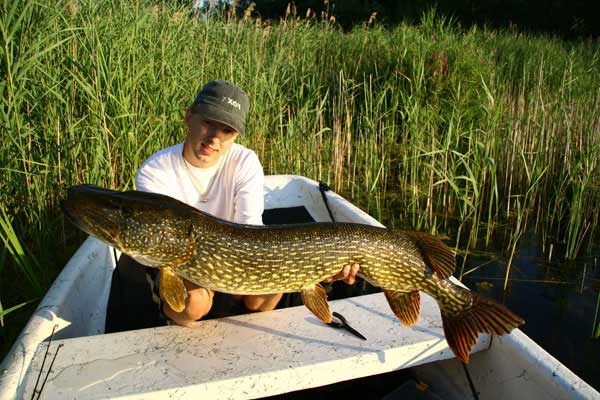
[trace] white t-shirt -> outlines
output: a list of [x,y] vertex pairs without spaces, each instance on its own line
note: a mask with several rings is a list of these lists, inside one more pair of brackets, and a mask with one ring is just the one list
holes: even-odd
[[263,196],[264,178],[263,170],[257,155],[251,150],[235,142],[226,154],[221,157],[216,165],[205,169],[195,167],[185,161],[182,154],[183,143],[158,151],[144,162],[135,175],[136,190],[158,193],[170,196],[217,217],[233,222],[244,224],[262,225],[262,215],[264,208],[264,200]]

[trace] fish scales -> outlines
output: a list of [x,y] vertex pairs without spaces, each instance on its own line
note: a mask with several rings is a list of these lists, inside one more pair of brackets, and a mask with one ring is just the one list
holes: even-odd
[[[375,285],[395,290],[409,291],[419,287],[421,279],[409,279],[425,275],[426,266],[420,257],[418,251],[409,239],[398,233],[391,235],[388,229],[356,224],[310,224],[292,227],[268,227],[254,228],[225,225],[198,216],[193,224],[197,255],[188,263],[174,269],[177,273],[203,286],[227,293],[242,294],[261,294],[285,292],[298,292],[304,287],[338,273],[346,264],[360,263],[360,275]],[[224,278],[232,275],[243,278],[236,283]],[[323,243],[336,244],[323,250]],[[235,248],[228,247],[231,242],[238,243]],[[215,267],[209,271],[206,267],[207,263]],[[259,279],[266,276],[271,279]],[[202,227],[200,232],[195,227]]]
[[332,319],[324,291],[319,282],[338,273],[345,266],[357,262],[360,266],[359,275],[382,290],[393,312],[404,325],[412,325],[417,322],[420,308],[420,290],[436,299],[440,308],[445,336],[452,351],[464,362],[469,362],[469,353],[481,332],[500,334],[508,333],[525,321],[504,306],[455,284],[449,279],[455,267],[454,253],[440,240],[423,232],[396,230],[349,223],[323,223],[261,227],[235,224],[215,218],[167,196],[141,192],[118,192],[87,185],[71,187],[63,206],[66,215],[81,229],[129,255],[142,264],[160,269],[160,295],[172,309],[178,312],[184,309],[187,292],[180,276],[202,286],[226,293],[243,294],[265,294],[287,292],[300,292],[305,306],[324,322],[330,323]]

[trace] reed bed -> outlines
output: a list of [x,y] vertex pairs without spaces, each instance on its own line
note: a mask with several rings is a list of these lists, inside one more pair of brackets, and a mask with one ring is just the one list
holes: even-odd
[[288,14],[277,24],[250,17],[233,18],[231,14],[206,18],[189,18],[188,11],[146,1],[87,1],[3,0],[0,4],[1,140],[0,144],[1,234],[4,245],[0,258],[0,321],[15,318],[3,327],[10,338],[20,327],[28,312],[7,314],[14,306],[41,297],[84,236],[65,222],[58,206],[69,185],[85,182],[117,189],[133,189],[133,174],[144,159],[159,149],[183,140],[183,113],[197,90],[210,79],[228,79],[245,88],[252,99],[247,134],[239,139],[258,153],[267,174],[298,174],[324,181],[387,225],[410,227],[443,235],[464,254],[492,242],[499,227],[511,232],[504,246],[511,260],[523,231],[534,226],[542,235],[548,256],[574,258],[586,252],[597,237],[600,198],[600,50],[597,41],[569,43],[553,38],[477,29],[466,30],[433,12],[426,14],[419,25],[385,28],[371,23],[343,33],[329,15],[306,18]]

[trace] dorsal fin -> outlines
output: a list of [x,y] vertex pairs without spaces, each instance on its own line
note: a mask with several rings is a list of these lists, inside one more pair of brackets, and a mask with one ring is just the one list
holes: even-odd
[[411,239],[412,239],[415,244],[421,253],[427,265],[442,279],[446,279],[451,276],[455,269],[455,252],[438,238],[425,232],[411,231],[400,231]]

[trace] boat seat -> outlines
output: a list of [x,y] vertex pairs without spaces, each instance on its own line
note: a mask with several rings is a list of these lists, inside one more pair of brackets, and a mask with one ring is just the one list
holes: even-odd
[[[455,358],[445,342],[438,306],[431,297],[422,293],[422,311],[418,323],[412,327],[402,326],[392,313],[382,293],[331,301],[331,309],[344,315],[353,327],[367,337],[363,341],[346,331],[326,326],[303,306],[196,322],[196,329],[173,326],[167,326],[60,340],[40,344],[25,378],[25,398],[30,398],[38,376],[48,376],[43,395],[43,399],[90,399],[125,396],[136,398],[252,398],[279,394],[392,371],[444,359]],[[490,340],[488,335],[481,335],[473,351],[487,349]],[[47,347],[49,351],[43,370],[42,365]],[[59,352],[48,374],[50,361]]]

